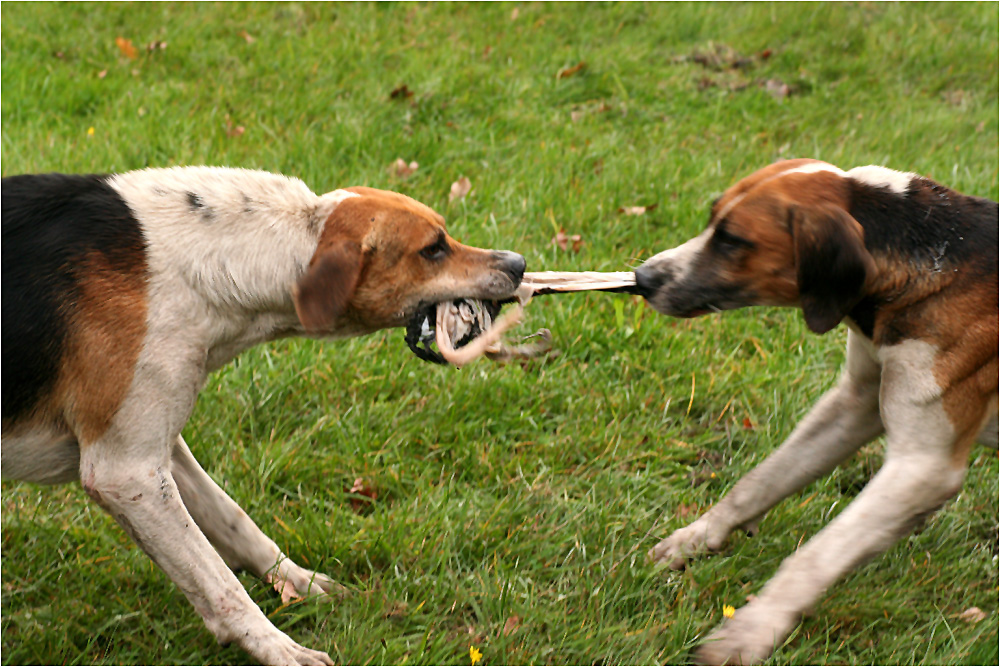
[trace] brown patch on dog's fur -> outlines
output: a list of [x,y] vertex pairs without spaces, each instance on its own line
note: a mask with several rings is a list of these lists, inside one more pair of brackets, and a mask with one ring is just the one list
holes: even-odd
[[106,431],[129,390],[146,331],[146,284],[143,266],[131,272],[110,269],[105,258],[96,252],[84,259],[78,271],[78,298],[68,319],[68,332],[60,374],[55,387],[52,407],[61,412],[82,445],[96,441]]

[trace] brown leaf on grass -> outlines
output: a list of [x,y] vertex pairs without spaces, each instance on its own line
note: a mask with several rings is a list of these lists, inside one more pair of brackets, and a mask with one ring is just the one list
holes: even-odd
[[406,601],[394,601],[388,611],[384,615],[385,618],[401,618],[407,616],[408,604]]
[[791,92],[790,87],[785,83],[777,79],[770,79],[765,82],[764,86],[767,92],[772,95],[775,99],[781,100],[789,96]]
[[390,95],[390,99],[398,99],[403,100],[413,96],[414,92],[409,89],[407,84],[402,84],[396,88],[391,91]]
[[583,240],[580,234],[567,235],[564,229],[560,228],[553,239],[553,240],[560,249],[566,251],[572,249],[572,252],[579,252],[582,246]]
[[575,110],[571,112],[571,121],[575,123],[580,121],[584,117],[584,112],[581,110]]
[[745,430],[754,430],[754,425],[748,417],[745,417],[743,420],[742,425]]
[[345,489],[346,493],[352,494],[350,501],[353,510],[357,512],[365,506],[370,504],[378,498],[378,492],[361,477],[357,477],[350,489]]
[[769,49],[765,49],[758,54],[759,60],[767,60],[772,54],[772,49],[768,48]]
[[959,616],[960,619],[968,623],[973,624],[977,623],[983,620],[987,617],[987,614],[977,607],[971,607],[963,611]]
[[107,75],[109,70],[105,69],[99,72],[98,71],[97,77],[100,79],[104,79]]
[[242,30],[236,34],[245,40],[249,44],[255,43],[256,39],[245,30]]
[[237,137],[242,136],[245,132],[245,127],[241,125],[235,125],[227,113],[225,120],[225,128],[227,136],[232,137]]
[[451,185],[449,196],[449,202],[452,202],[463,199],[471,190],[471,183],[469,179],[463,176]]
[[508,636],[517,630],[521,625],[521,618],[516,615],[511,615],[506,621],[502,630],[503,636]]
[[555,77],[558,79],[568,78],[578,73],[587,67],[586,62],[582,61],[575,65],[560,69]]
[[679,518],[685,518],[689,516],[698,514],[698,506],[694,504],[688,504],[682,503],[676,508],[675,513]]
[[164,41],[154,40],[147,45],[147,51],[152,52],[159,50],[164,50],[167,46],[167,42]]
[[510,20],[515,22],[518,18],[519,14],[519,10],[516,6],[512,11],[510,16]]
[[647,206],[630,206],[618,208],[618,212],[628,215],[634,215],[636,216],[645,214],[646,212],[654,210],[658,206],[658,202]]
[[138,56],[137,50],[130,40],[119,36],[114,40],[117,46],[122,55],[131,60],[135,60]]
[[418,169],[419,165],[416,161],[407,162],[401,158],[397,158],[397,160],[390,165],[389,170],[391,175],[397,178],[404,179],[408,177]]

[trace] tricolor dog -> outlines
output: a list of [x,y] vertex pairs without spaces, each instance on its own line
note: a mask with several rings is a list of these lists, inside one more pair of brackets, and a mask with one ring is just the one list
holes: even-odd
[[752,601],[714,632],[698,650],[704,663],[748,663],[763,660],[784,641],[801,617],[837,579],[888,548],[960,490],[973,442],[998,447],[998,204],[958,193],[921,176],[870,166],[844,171],[824,162],[800,159],[775,163],[737,182],[713,204],[708,228],[687,243],[653,256],[636,271],[637,284],[649,303],[661,313],[681,318],[752,305],[799,306],[811,331],[825,333],[844,321],[849,326],[845,366],[839,379],[770,457],[736,484],[729,494],[692,524],[673,533],[650,551],[651,558],[681,569],[692,556],[720,549],[733,529],[750,529],[777,502],[828,472],[867,442],[886,434],[885,464],[847,508],[785,562]]
[[363,187],[340,189],[318,197],[300,180],[262,172],[217,168],[148,169],[112,176],[32,175],[4,178],[2,184],[2,476],[45,484],[80,481],[87,494],[106,511],[181,589],[221,643],[235,642],[261,663],[281,665],[333,664],[325,653],[304,648],[273,626],[245,591],[230,568],[243,568],[265,579],[287,594],[318,594],[332,589],[332,580],[294,564],[198,465],[180,434],[208,374],[256,343],[289,336],[348,337],[404,325],[424,305],[457,298],[504,299],[518,287],[526,263],[519,254],[465,247],[446,235],[443,216],[407,196]]

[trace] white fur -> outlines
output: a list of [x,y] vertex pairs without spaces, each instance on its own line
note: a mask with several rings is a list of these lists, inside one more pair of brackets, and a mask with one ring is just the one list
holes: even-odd
[[[140,223],[148,245],[147,256],[150,269],[148,331],[149,344],[158,346],[177,335],[207,352],[202,364],[208,372],[221,366],[249,347],[276,337],[304,333],[293,306],[292,293],[314,253],[326,220],[341,201],[358,195],[340,189],[318,197],[300,180],[260,171],[203,167],[143,170],[114,176],[109,183],[120,193]],[[203,207],[194,210],[189,199],[195,195]]]
[[700,234],[681,245],[661,252],[649,258],[643,265],[654,271],[660,271],[667,267],[672,271],[672,282],[680,281],[689,272],[694,260],[702,251],[712,236],[711,228],[705,230]]
[[846,173],[847,178],[876,187],[885,188],[897,195],[905,195],[909,188],[912,181],[917,175],[910,172],[902,172],[874,165],[853,168]]

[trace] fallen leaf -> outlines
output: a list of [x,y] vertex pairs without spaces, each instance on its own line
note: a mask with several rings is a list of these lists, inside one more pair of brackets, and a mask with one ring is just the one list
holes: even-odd
[[390,608],[384,615],[385,618],[399,618],[407,616],[408,604],[406,601],[394,601]]
[[449,202],[452,202],[463,199],[471,190],[471,183],[469,179],[463,176],[451,185],[449,196]]
[[521,624],[521,619],[518,615],[513,615],[508,617],[504,625],[502,632],[503,636],[508,636],[519,628]]
[[407,85],[404,84],[392,90],[390,94],[390,99],[405,99],[413,96],[414,92],[410,91]]
[[604,166],[604,162],[603,158],[598,158],[593,164],[593,172],[595,175],[599,175],[603,172]]
[[658,202],[647,206],[634,206],[620,207],[618,210],[619,213],[623,213],[627,215],[642,215],[649,211],[653,210],[658,206]]
[[575,123],[582,119],[584,115],[584,111],[576,110],[571,112],[571,121]]
[[557,233],[553,239],[559,248],[565,251],[570,249],[574,252],[579,252],[583,242],[582,237],[580,234],[567,235],[564,229],[561,228]]
[[147,51],[153,52],[159,50],[164,50],[167,46],[167,42],[164,41],[154,40],[147,45]]
[[512,11],[510,16],[510,20],[512,21],[516,21],[519,15],[519,8],[515,7]]
[[742,425],[744,429],[749,430],[753,430],[754,426],[750,419],[746,416],[743,420]]
[[97,75],[99,79],[103,79],[107,76],[108,70],[106,69],[101,71],[97,73]]
[[573,66],[565,68],[559,70],[556,78],[559,79],[567,78],[576,74],[587,67],[587,63],[582,61]]
[[225,124],[226,132],[229,137],[237,137],[242,136],[245,132],[245,127],[241,125],[234,125],[228,113],[225,118]]
[[253,43],[257,40],[245,30],[241,30],[237,35],[242,38],[249,44]]
[[772,54],[772,50],[768,48],[761,51],[758,55],[761,60],[767,60]]
[[264,578],[266,582],[271,584],[276,591],[280,593],[281,599],[283,604],[288,604],[294,601],[299,601],[303,599],[299,594],[293,583],[289,580],[278,577],[271,573],[267,573]]
[[788,97],[791,91],[789,86],[781,81],[776,79],[770,79],[765,82],[765,90],[776,99],[780,100]]
[[408,177],[417,170],[419,166],[416,161],[407,162],[401,158],[397,158],[395,162],[391,164],[389,168],[390,174],[398,178],[404,179]]
[[138,52],[130,40],[129,40],[120,36],[115,38],[115,42],[121,53],[124,56],[131,60],[138,58]]
[[685,518],[694,514],[698,514],[698,509],[697,505],[693,504],[688,504],[682,503],[676,508],[675,513],[679,518]]
[[959,616],[960,619],[968,623],[974,624],[985,619],[988,615],[977,607],[971,607],[963,611]]
[[378,493],[374,488],[365,482],[364,478],[358,476],[355,480],[351,488],[345,491],[353,496],[350,500],[353,509],[356,513],[365,506],[371,503],[378,498]]

